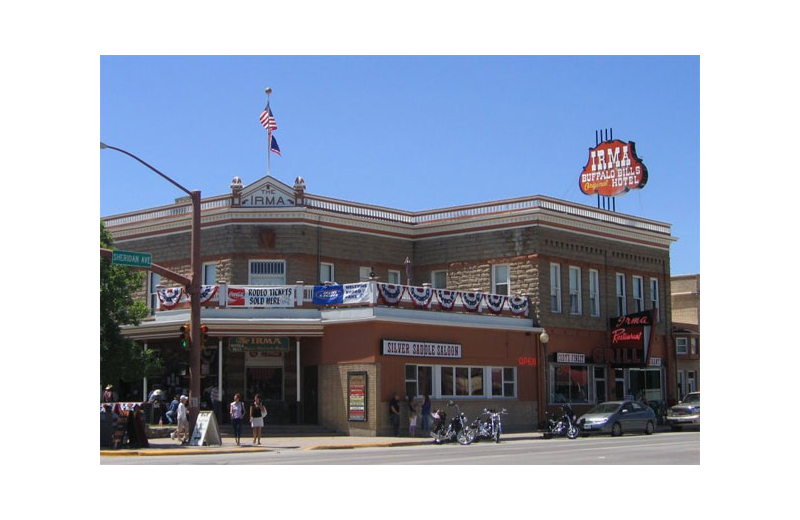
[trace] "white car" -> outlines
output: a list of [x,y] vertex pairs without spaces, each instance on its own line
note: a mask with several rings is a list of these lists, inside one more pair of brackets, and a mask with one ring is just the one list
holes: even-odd
[[667,424],[669,424],[674,431],[678,431],[684,426],[688,426],[693,425],[700,426],[700,392],[692,392],[685,396],[683,400],[668,409],[666,417]]

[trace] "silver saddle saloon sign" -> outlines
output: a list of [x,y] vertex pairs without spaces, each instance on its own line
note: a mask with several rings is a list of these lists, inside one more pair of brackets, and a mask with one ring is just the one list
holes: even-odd
[[611,197],[623,195],[632,189],[640,189],[646,185],[648,177],[647,169],[635,152],[635,143],[616,140],[604,142],[589,150],[589,159],[582,171],[579,180],[580,189],[584,194],[589,195],[599,194],[600,196]]

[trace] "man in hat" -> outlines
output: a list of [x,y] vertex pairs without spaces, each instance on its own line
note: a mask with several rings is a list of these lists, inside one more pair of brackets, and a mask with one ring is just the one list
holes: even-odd
[[114,402],[115,400],[113,393],[113,385],[108,385],[106,386],[101,398],[103,403],[104,402]]
[[178,423],[176,431],[172,434],[172,438],[181,440],[182,445],[188,443],[189,430],[188,411],[186,404],[188,399],[186,395],[180,395],[180,404],[178,405],[177,422]]

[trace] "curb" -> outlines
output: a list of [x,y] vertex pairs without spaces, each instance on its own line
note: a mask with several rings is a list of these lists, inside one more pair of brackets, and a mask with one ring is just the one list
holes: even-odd
[[239,448],[235,449],[225,448],[169,448],[165,449],[157,448],[150,448],[137,450],[113,451],[100,451],[100,457],[120,457],[143,456],[166,456],[187,455],[230,454],[268,452],[275,450],[271,448],[256,448]]

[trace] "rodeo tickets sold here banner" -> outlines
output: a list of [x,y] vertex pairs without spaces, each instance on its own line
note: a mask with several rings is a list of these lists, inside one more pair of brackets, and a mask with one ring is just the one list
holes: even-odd
[[247,307],[280,308],[293,307],[295,302],[295,286],[253,286],[243,287],[229,286],[227,289],[227,307]]

